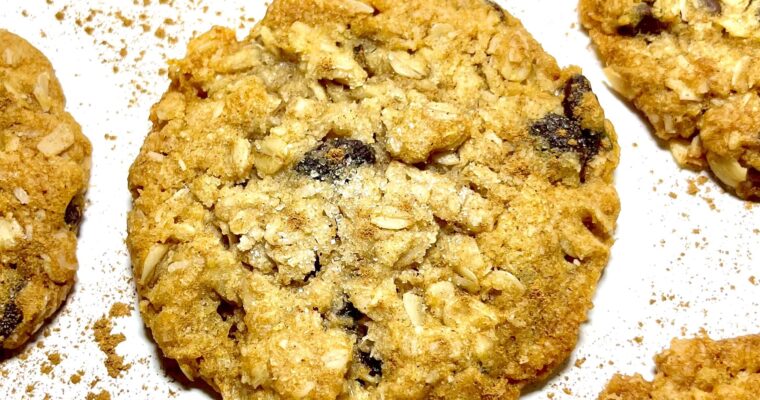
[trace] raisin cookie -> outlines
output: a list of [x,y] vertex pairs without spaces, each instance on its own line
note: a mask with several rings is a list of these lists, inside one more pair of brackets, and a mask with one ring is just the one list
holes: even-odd
[[755,335],[717,341],[713,341],[706,337],[687,340],[673,340],[670,349],[666,350],[655,357],[657,369],[655,379],[650,382],[643,379],[640,375],[628,376],[615,375],[599,398],[601,400],[638,400],[642,399],[661,400],[756,400],[760,391],[760,335]]
[[513,16],[483,0],[274,0],[262,22],[242,41],[230,30],[217,27],[190,42],[186,58],[170,63],[170,88],[151,112],[153,127],[129,173],[134,205],[128,220],[128,238],[143,318],[165,355],[176,360],[189,379],[202,378],[229,399],[356,399],[517,398],[523,386],[547,376],[572,350],[599,277],[607,261],[619,205],[611,178],[619,158],[616,137],[587,81],[577,68],[560,69]]
[[77,267],[76,250],[77,236],[89,177],[91,146],[76,122],[65,110],[65,100],[51,65],[45,56],[25,40],[4,30],[0,30],[0,348],[12,349],[20,346],[61,306],[74,282]]
[[673,155],[679,165],[695,169],[709,168],[720,181],[742,198],[760,201],[760,67],[760,0],[580,0],[581,18],[607,67],[606,73],[613,88],[642,111],[654,128],[656,135],[667,141]]

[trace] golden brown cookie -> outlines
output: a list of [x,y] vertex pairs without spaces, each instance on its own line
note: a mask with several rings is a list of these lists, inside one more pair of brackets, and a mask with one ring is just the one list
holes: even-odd
[[228,399],[268,398],[365,399],[518,398],[521,388],[550,374],[572,351],[598,279],[607,261],[619,205],[611,178],[619,157],[616,136],[579,68],[560,69],[516,20],[498,7],[481,0],[434,1],[276,0],[247,38],[238,41],[233,31],[217,27],[190,42],[186,58],[170,63],[171,87],[151,112],[153,127],[129,173],[134,206],[128,220],[128,237],[143,318],[165,355],[176,360],[187,377],[204,379]]
[[0,28],[0,348],[12,349],[20,346],[59,308],[74,283],[77,266],[76,250],[77,234],[84,206],[84,196],[89,178],[91,146],[76,122],[65,110],[65,100],[51,65],[45,56],[22,38]]
[[655,357],[657,373],[653,381],[646,381],[640,375],[628,376],[615,375],[599,398],[601,400],[639,400],[643,399],[664,400],[756,400],[760,394],[760,334],[717,341],[713,341],[706,337],[687,340],[673,340],[670,349],[666,350]]
[[760,200],[760,67],[760,2],[748,0],[580,0],[581,18],[607,68],[606,73],[613,88],[642,111],[654,128],[656,135],[667,141],[673,155],[680,166],[698,169],[709,168],[720,181],[742,198]]

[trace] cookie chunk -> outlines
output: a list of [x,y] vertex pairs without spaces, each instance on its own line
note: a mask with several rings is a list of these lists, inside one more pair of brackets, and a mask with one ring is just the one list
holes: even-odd
[[581,19],[607,67],[605,71],[613,88],[637,107],[648,119],[659,138],[666,140],[675,159],[680,166],[695,169],[710,169],[725,186],[744,199],[760,200],[760,67],[760,1],[746,0],[580,0]]
[[164,355],[177,360],[187,377],[204,379],[228,399],[261,398],[358,399],[517,398],[523,386],[549,375],[571,352],[608,256],[619,205],[611,178],[619,157],[616,136],[579,68],[560,69],[512,16],[483,0],[432,1],[276,0],[247,38],[237,41],[234,31],[217,27],[190,42],[186,58],[170,63],[171,88],[151,111],[153,127],[129,173],[134,205],[128,221],[128,238],[143,318]]
[[655,357],[657,371],[654,380],[650,382],[643,379],[641,375],[627,376],[615,375],[599,398],[601,400],[638,400],[642,399],[661,400],[689,400],[693,399],[716,400],[755,400],[760,392],[760,336],[754,335],[717,341],[713,341],[708,338],[699,338],[687,340],[673,340],[670,349],[666,350]]
[[77,235],[84,205],[84,196],[89,178],[91,146],[76,122],[65,110],[65,100],[51,65],[44,55],[23,39],[4,30],[0,30],[0,348],[12,349],[21,346],[60,306],[74,283],[77,266],[76,249]]

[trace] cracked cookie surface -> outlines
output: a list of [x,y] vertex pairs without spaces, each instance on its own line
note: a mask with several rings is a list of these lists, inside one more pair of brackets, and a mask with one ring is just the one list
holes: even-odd
[[217,27],[190,42],[186,58],[170,63],[171,87],[151,112],[153,127],[129,173],[134,205],[128,221],[128,237],[143,319],[165,355],[176,360],[187,377],[205,379],[227,399],[331,398],[356,399],[517,398],[523,386],[543,378],[564,361],[575,344],[580,324],[585,320],[597,280],[607,262],[619,205],[611,179],[619,157],[616,137],[586,79],[577,68],[560,69],[513,17],[485,1],[398,1],[276,0],[247,38],[238,41],[233,31]]
[[710,169],[725,186],[743,199],[760,200],[760,67],[760,15],[760,0],[580,0],[580,12],[582,21],[607,67],[605,71],[613,88],[644,113],[659,138],[666,140],[675,159],[680,166],[696,169]]
[[760,392],[760,335],[747,336],[716,341],[706,338],[673,340],[670,348],[655,356],[656,376],[652,381],[645,381],[641,375],[627,376],[615,375],[600,396],[599,400],[638,400],[642,399],[661,400],[689,400],[693,399],[716,400],[754,400]]
[[0,348],[13,349],[25,343],[60,306],[74,283],[77,266],[76,249],[77,235],[84,205],[84,194],[88,184],[91,147],[79,126],[65,110],[65,99],[52,67],[45,56],[22,38],[0,28]]

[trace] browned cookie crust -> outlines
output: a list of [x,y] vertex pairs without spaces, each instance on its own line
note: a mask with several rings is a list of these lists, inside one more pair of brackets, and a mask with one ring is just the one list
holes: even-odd
[[657,374],[652,382],[644,380],[640,375],[628,376],[615,375],[599,398],[601,400],[640,400],[645,399],[660,400],[757,400],[760,395],[760,334],[717,341],[713,341],[708,338],[699,338],[688,340],[673,340],[669,349],[657,355],[655,359]]
[[668,141],[671,151],[680,166],[699,169],[710,168],[720,181],[742,198],[760,200],[760,66],[760,0],[580,0],[580,11],[582,20],[607,67],[606,72],[613,87],[646,115],[659,137]]
[[433,1],[277,0],[248,38],[238,41],[233,31],[218,27],[190,42],[186,59],[171,62],[171,87],[150,113],[154,126],[129,174],[134,207],[128,219],[128,237],[143,317],[163,353],[177,361],[187,377],[205,379],[227,399],[331,398],[354,399],[518,398],[522,386],[547,376],[572,351],[599,276],[607,261],[619,205],[611,178],[619,157],[615,134],[579,68],[560,69],[512,16],[482,0]]
[[19,347],[59,308],[73,284],[77,267],[76,248],[78,226],[81,220],[85,193],[89,177],[91,147],[79,126],[65,110],[65,100],[51,65],[44,55],[23,39],[4,30],[0,30],[0,347],[10,349]]

